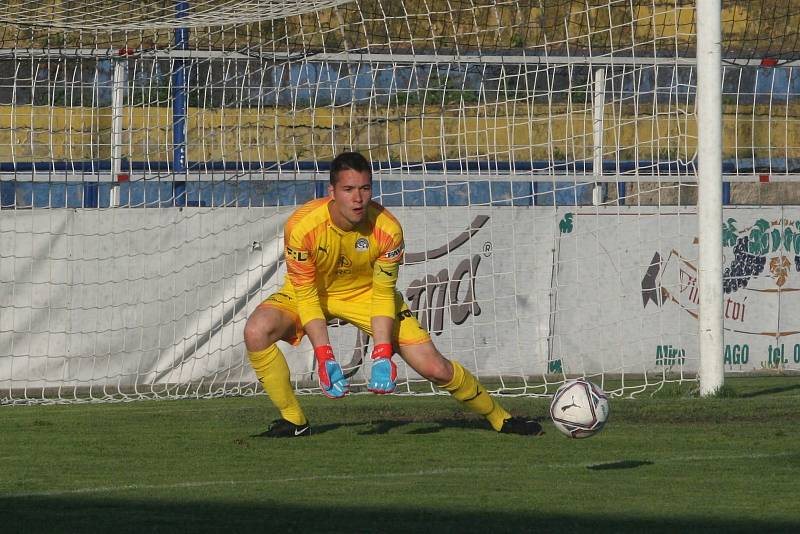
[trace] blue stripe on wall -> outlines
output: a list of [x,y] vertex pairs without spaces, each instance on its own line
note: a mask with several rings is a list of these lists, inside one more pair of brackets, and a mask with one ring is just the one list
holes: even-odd
[[[591,205],[592,184],[575,184],[571,182],[543,182],[499,180],[483,180],[453,183],[435,180],[376,180],[374,184],[374,198],[386,206],[428,206],[432,207],[480,205],[494,206],[569,205]],[[327,194],[327,182],[308,180],[283,181],[269,180],[183,182],[186,186],[179,199],[175,198],[174,181],[141,181],[120,182],[121,206],[134,208],[143,207],[199,206],[218,207],[294,206]],[[112,182],[53,182],[3,181],[0,185],[0,202],[3,208],[99,208],[109,207]]]

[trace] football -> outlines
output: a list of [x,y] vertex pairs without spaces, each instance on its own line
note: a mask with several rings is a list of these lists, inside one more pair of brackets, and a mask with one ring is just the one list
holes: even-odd
[[567,380],[556,392],[550,406],[550,414],[553,422],[560,432],[572,438],[588,438],[598,433],[606,424],[609,414],[609,408],[607,396],[601,389],[594,384],[584,379]]

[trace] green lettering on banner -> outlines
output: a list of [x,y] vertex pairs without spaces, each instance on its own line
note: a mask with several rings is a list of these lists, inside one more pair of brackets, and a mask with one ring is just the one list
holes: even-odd
[[738,365],[747,364],[749,361],[749,345],[745,344],[741,345],[737,344],[726,345],[724,355],[724,364],[733,365]]
[[685,350],[678,347],[674,347],[669,344],[665,345],[658,345],[656,348],[656,354],[655,365],[661,365],[670,366],[678,364],[685,364]]
[[548,373],[562,373],[562,363],[561,359],[556,359],[558,360],[552,360],[548,362]]
[[573,213],[566,213],[562,219],[559,223],[559,229],[561,233],[571,233],[573,229]]
[[789,363],[785,356],[785,347],[783,343],[779,345],[771,346],[768,347],[768,367],[778,367],[784,364]]

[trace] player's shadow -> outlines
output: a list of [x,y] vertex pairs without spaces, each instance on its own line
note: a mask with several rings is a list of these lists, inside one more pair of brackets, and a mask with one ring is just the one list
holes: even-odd
[[595,470],[614,470],[638,468],[638,467],[650,465],[654,465],[654,462],[647,460],[624,460],[620,461],[598,464],[588,465],[586,469]]
[[[444,419],[428,421],[424,421],[409,419],[383,419],[379,420],[349,423],[337,423],[317,425],[312,426],[312,435],[317,435],[347,427],[359,427],[356,433],[363,436],[374,435],[383,435],[393,431],[397,431],[411,435],[420,435],[433,434],[448,429],[481,429],[486,430],[490,428],[486,422],[478,419]],[[413,425],[413,428],[404,428]]]
[[[357,433],[360,435],[383,435],[395,430],[409,435],[421,435],[434,434],[443,430],[455,428],[464,429],[487,429],[486,423],[480,420],[448,419],[444,419],[428,421],[424,421],[404,419],[386,419],[378,421],[373,421],[363,424],[367,427]],[[403,428],[413,426],[412,428]]]
[[[361,435],[376,435],[385,434],[394,429],[407,425],[411,421],[397,420],[382,420],[380,421],[370,421],[342,423],[314,424],[311,429],[311,435],[314,436],[346,428],[356,428],[356,434]],[[250,438],[259,438],[264,437],[257,435],[251,435]]]
[[426,427],[409,429],[406,433],[412,435],[422,435],[433,434],[448,429],[453,429],[476,430],[474,429],[491,430],[485,421],[478,419],[442,419],[426,422]]
[[[333,423],[312,425],[311,436],[318,435],[345,428],[355,428],[357,435],[365,436],[374,435],[383,435],[392,431],[396,431],[410,435],[422,435],[433,434],[450,429],[475,430],[492,430],[487,422],[479,418],[467,419],[446,419],[428,420],[406,419],[400,418],[398,419],[387,419],[342,423]],[[541,422],[544,418],[539,417],[531,419]],[[251,434],[250,438],[260,438],[260,436]],[[413,426],[412,428],[403,428]]]
[[[384,434],[395,429],[414,424],[416,427],[407,429],[403,433],[410,435],[423,435],[434,434],[442,431],[451,429],[470,430],[481,430],[488,431],[492,429],[487,422],[479,418],[459,419],[439,419],[430,421],[408,420],[384,420],[371,423],[370,428],[360,432],[359,435],[371,435]],[[540,422],[544,418],[531,418]]]
[[[312,425],[311,430],[311,435],[323,434],[327,432],[347,427],[360,427],[365,424],[357,421],[352,423],[340,423]],[[261,433],[257,434],[251,434],[247,437],[254,439],[269,439]]]

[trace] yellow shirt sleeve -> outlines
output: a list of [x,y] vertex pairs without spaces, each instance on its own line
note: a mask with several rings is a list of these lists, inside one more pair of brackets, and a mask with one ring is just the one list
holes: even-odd
[[403,261],[404,244],[402,228],[395,218],[384,214],[376,222],[375,235],[379,248],[379,255],[375,262],[373,269],[373,284],[371,304],[371,316],[384,316],[394,318],[396,314],[395,295],[400,263]]
[[304,231],[295,227],[290,219],[285,228],[284,237],[284,249],[287,266],[287,276],[295,292],[300,320],[303,326],[313,319],[325,319],[320,303],[316,282],[316,271],[314,257],[314,231]]

